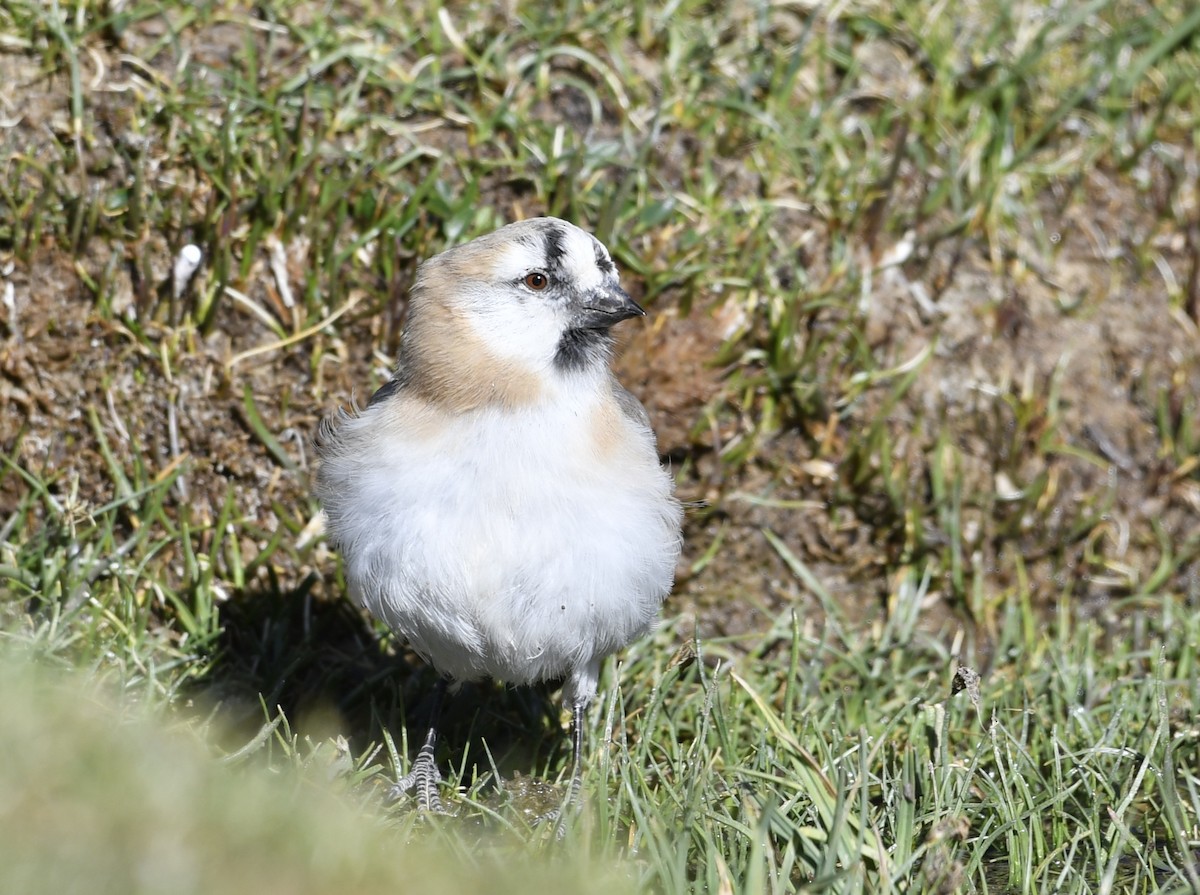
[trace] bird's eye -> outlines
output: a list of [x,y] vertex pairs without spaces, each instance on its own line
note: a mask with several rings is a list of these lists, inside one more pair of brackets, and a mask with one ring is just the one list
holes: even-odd
[[539,271],[534,271],[525,276],[523,282],[529,288],[535,291],[544,291],[549,285],[550,281],[546,274]]

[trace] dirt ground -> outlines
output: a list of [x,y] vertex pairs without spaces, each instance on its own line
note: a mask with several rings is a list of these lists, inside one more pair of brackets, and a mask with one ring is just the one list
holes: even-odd
[[[817,602],[763,533],[768,528],[819,578],[852,619],[874,618],[886,607],[914,524],[931,550],[950,537],[935,518],[901,519],[880,495],[849,480],[867,467],[896,467],[914,495],[926,494],[939,463],[938,439],[952,446],[963,485],[962,540],[967,568],[981,574],[988,600],[1012,593],[1012,555],[1022,554],[1035,598],[1049,609],[1069,589],[1085,612],[1104,613],[1154,575],[1165,542],[1182,544],[1200,539],[1200,486],[1194,469],[1165,456],[1163,425],[1189,425],[1200,386],[1196,324],[1173,295],[1195,278],[1196,241],[1164,224],[1155,202],[1197,202],[1150,153],[1132,172],[1092,170],[1079,182],[1039,198],[1052,231],[1002,253],[978,238],[922,242],[899,264],[874,269],[860,305],[864,332],[883,368],[929,353],[908,389],[889,407],[890,379],[822,418],[784,418],[746,465],[733,470],[719,460],[723,446],[753,430],[755,409],[725,389],[731,368],[713,363],[731,331],[762,332],[761,309],[701,290],[689,315],[681,313],[670,290],[657,298],[648,323],[628,325],[618,371],[651,412],[664,457],[684,473],[679,493],[688,504],[686,548],[668,613],[694,615],[701,636],[738,635],[764,627],[791,605],[812,616]],[[353,399],[364,400],[383,374],[397,314],[372,295],[340,320],[317,356],[311,339],[232,363],[237,354],[275,341],[265,325],[234,302],[223,303],[210,336],[147,318],[134,325],[120,313],[138,307],[148,286],[133,273],[129,246],[93,239],[77,256],[61,242],[46,238],[23,262],[9,246],[0,251],[0,450],[50,484],[56,499],[95,508],[115,498],[113,462],[128,474],[142,464],[150,479],[183,464],[171,498],[199,527],[212,526],[230,494],[244,527],[243,555],[253,556],[283,524],[292,530],[271,562],[282,586],[294,587],[312,571],[326,581],[333,561],[324,549],[294,548],[317,509],[309,493],[311,439],[322,416]],[[33,57],[0,52],[0,83],[24,84],[18,119],[0,131],[7,151],[36,156],[68,133],[64,77],[44,74]],[[939,570],[923,603],[927,629],[950,633],[970,615]],[[893,454],[862,459],[842,455],[853,433],[869,426],[885,413]],[[266,258],[255,261],[240,289],[266,305],[276,288]],[[89,154],[94,168],[121,179],[113,133],[103,127]],[[120,121],[129,98],[115,91],[90,97],[99,117]],[[1172,571],[1172,589],[1200,598],[1194,557]],[[289,459],[287,466],[255,433],[244,390]],[[164,282],[171,260],[166,243],[135,247]],[[86,281],[115,281],[113,315],[101,314]],[[4,477],[0,509],[11,515],[25,483],[12,474]],[[1017,498],[1036,481],[1041,492],[1033,513]],[[288,259],[294,276],[306,259],[298,245]],[[815,218],[791,222],[794,228],[822,226]],[[1009,518],[1017,505],[1029,518]]]

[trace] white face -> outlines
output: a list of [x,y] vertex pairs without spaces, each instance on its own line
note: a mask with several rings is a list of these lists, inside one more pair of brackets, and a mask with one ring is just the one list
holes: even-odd
[[[478,336],[497,357],[521,361],[536,370],[546,370],[553,362],[563,333],[567,331],[590,293],[620,288],[616,270],[606,249],[588,233],[566,222],[547,218],[509,226],[486,238],[481,249],[480,262],[486,259],[487,269],[478,271],[479,281],[469,283],[459,296],[470,310],[469,319]],[[538,288],[537,274],[546,278],[546,286]]]
[[[563,267],[574,277],[578,290],[583,291],[599,288],[607,283],[605,272],[601,270],[597,257],[598,253],[611,264],[611,259],[606,249],[593,237],[573,225],[567,232],[567,237],[564,241],[565,253],[562,261]],[[615,267],[611,271],[615,278]]]

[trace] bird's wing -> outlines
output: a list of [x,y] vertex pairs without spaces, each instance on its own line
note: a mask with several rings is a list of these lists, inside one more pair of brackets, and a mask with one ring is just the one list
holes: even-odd
[[650,418],[642,403],[630,392],[621,385],[614,377],[612,381],[614,397],[627,419],[653,434]]
[[390,379],[376,390],[368,402],[368,407],[372,406],[386,399],[394,394],[403,387],[404,383],[402,376],[398,373]]

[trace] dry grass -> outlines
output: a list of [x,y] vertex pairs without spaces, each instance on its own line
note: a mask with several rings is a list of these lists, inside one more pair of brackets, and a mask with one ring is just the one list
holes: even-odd
[[[12,0],[0,14],[0,117],[0,567],[5,638],[117,681],[124,697],[157,705],[217,701],[222,745],[251,738],[276,706],[318,745],[345,734],[355,780],[378,770],[387,732],[400,738],[427,680],[342,601],[336,558],[310,536],[309,441],[319,417],[385,378],[404,323],[404,293],[420,258],[515,217],[552,212],[594,229],[613,249],[632,293],[652,306],[652,323],[629,340],[621,373],[648,405],[690,511],[687,553],[665,631],[612,678],[627,694],[605,719],[621,747],[590,783],[613,797],[594,830],[608,857],[625,841],[640,858],[635,885],[723,890],[995,887],[994,866],[1016,891],[1190,886],[1196,830],[1193,651],[1200,546],[1199,161],[1193,138],[1200,123],[1200,14],[1183,4],[934,4],[624,4],[400,6]],[[514,771],[553,778],[563,759],[556,717],[542,693],[467,698],[451,726],[468,749],[452,755],[473,816],[522,827]],[[989,723],[945,699],[956,661],[981,669]],[[201,272],[176,294],[170,267],[186,243],[203,249]],[[258,743],[278,768],[305,761],[301,734]],[[706,664],[666,664],[696,631]],[[934,753],[922,753],[938,705],[951,717]]]

